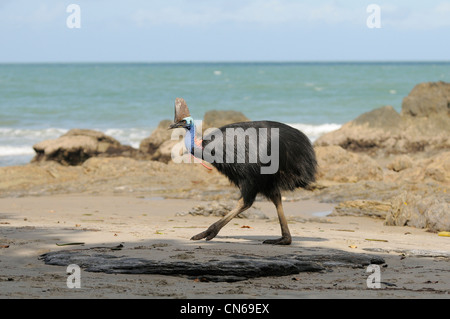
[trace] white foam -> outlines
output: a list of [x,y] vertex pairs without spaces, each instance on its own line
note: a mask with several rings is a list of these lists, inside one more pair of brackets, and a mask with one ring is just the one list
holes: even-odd
[[32,147],[28,146],[0,146],[0,157],[11,156],[30,155],[34,155],[35,153]]
[[[39,142],[50,139],[55,139],[68,132],[68,129],[58,128],[34,129],[13,128],[5,127],[0,127],[0,144],[4,145],[4,150],[6,153],[6,147],[11,148],[7,151],[14,153],[14,148],[18,150],[22,148],[16,146],[19,145],[29,144],[31,146]],[[123,144],[126,144],[138,148],[141,141],[142,140],[150,135],[153,129],[144,128],[115,128],[103,129],[93,128],[106,134],[113,137]]]
[[301,131],[309,137],[311,141],[314,141],[324,134],[338,129],[342,126],[341,124],[329,123],[315,125],[299,123],[285,123]]
[[151,134],[153,130],[151,129],[131,128],[121,129],[115,128],[111,128],[103,131],[107,135],[111,136],[116,139],[122,144],[129,145],[135,148],[139,148],[140,142]]
[[68,131],[67,129],[58,128],[36,129],[20,129],[16,128],[0,127],[0,138],[21,138],[29,140],[33,140],[38,139],[38,140],[56,138],[62,135]]

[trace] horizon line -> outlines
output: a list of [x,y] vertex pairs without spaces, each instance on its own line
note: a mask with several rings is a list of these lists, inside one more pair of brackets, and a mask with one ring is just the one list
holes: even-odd
[[351,64],[360,64],[401,63],[407,64],[410,63],[450,63],[450,60],[289,60],[285,61],[273,60],[244,60],[240,61],[226,60],[221,61],[16,61],[4,62],[0,61],[0,65],[29,64],[29,65],[44,64]]

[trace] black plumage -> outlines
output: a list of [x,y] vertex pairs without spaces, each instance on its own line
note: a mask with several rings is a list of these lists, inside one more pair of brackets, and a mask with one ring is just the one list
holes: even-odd
[[[191,153],[210,163],[240,189],[241,197],[236,208],[223,218],[209,227],[206,231],[191,238],[194,240],[205,239],[210,240],[215,237],[222,227],[226,225],[230,220],[251,206],[258,194],[262,194],[274,203],[276,207],[281,227],[282,237],[275,240],[268,240],[263,243],[272,244],[291,244],[291,237],[282,207],[281,196],[281,191],[292,191],[299,187],[304,188],[311,184],[315,179],[317,164],[314,150],[307,136],[295,128],[282,123],[270,121],[254,121],[230,124],[212,131],[205,135],[200,145],[196,146],[194,142],[195,128],[193,121],[190,117],[182,119],[175,114],[175,122],[170,128],[181,127],[187,129],[189,134],[186,139],[186,146]],[[176,113],[182,101],[184,114],[190,114],[183,99],[176,99]],[[264,169],[271,172],[264,174]]]
[[[230,124],[219,128],[224,138],[211,141],[209,137],[205,136],[202,143],[204,149],[211,143],[220,143],[223,145],[214,148],[220,148],[224,150],[224,163],[209,162],[207,158],[202,158],[212,164],[217,170],[223,174],[235,185],[239,188],[246,204],[251,205],[257,194],[262,194],[269,199],[282,191],[292,191],[300,187],[304,188],[315,181],[316,165],[317,165],[313,148],[307,136],[298,130],[292,127],[282,123],[270,121],[254,121]],[[240,135],[241,131],[235,131],[234,141],[227,141],[226,129],[231,129],[242,128],[244,132],[250,128],[255,128],[258,136],[259,128],[266,128],[268,137],[266,148],[271,150],[271,129],[275,128],[279,130],[279,145],[278,170],[273,174],[261,174],[261,167],[268,166],[259,160],[255,163],[249,161],[249,144],[256,141],[251,141],[248,137],[245,139],[245,163],[237,163],[238,145],[238,140],[244,140]],[[231,142],[233,147],[234,153],[234,163],[226,163],[227,143]],[[259,152],[265,152],[266,151],[255,148]],[[214,135],[214,131],[210,134]]]

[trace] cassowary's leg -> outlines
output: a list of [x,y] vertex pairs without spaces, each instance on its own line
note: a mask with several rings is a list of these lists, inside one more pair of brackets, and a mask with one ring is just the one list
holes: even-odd
[[275,204],[281,228],[282,237],[278,239],[270,240],[266,240],[263,242],[264,244],[283,245],[290,245],[292,240],[291,237],[286,218],[285,217],[283,209],[282,204],[281,194],[279,193],[271,197],[272,202]]
[[192,237],[191,240],[200,240],[206,238],[208,241],[212,239],[217,235],[221,228],[222,228],[232,219],[239,214],[247,209],[252,205],[246,204],[242,198],[238,202],[237,206],[224,217],[210,226],[207,230]]

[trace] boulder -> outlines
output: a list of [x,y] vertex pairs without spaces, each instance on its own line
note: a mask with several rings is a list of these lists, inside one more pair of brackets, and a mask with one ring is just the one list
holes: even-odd
[[153,155],[160,146],[165,142],[171,139],[172,130],[169,130],[169,125],[173,123],[172,121],[168,120],[164,120],[159,123],[157,128],[152,132],[150,136],[141,141],[139,149],[142,153],[146,154]]
[[152,160],[167,163],[172,160],[172,151],[176,152],[177,151],[178,151],[178,155],[182,155],[185,149],[184,143],[176,140],[168,140],[164,142],[163,142],[157,150],[153,154],[151,158]]
[[82,129],[73,129],[68,132],[57,139],[44,141],[36,144],[33,147],[36,153],[34,157],[31,162],[51,161],[55,161],[63,165],[80,165],[89,158],[97,156],[111,157],[120,156],[132,157],[137,155],[139,151],[129,146],[123,145],[112,137],[108,136],[101,132],[92,130]]
[[425,196],[411,192],[403,192],[403,193],[393,198],[391,202],[392,207],[385,220],[385,225],[398,226],[410,226],[418,228],[424,228],[434,232],[443,231],[450,231],[450,203],[443,197],[439,197],[435,195],[431,195]]
[[358,152],[364,152],[370,155],[381,155],[415,153],[419,152],[450,149],[450,83],[438,82],[436,83],[424,83],[417,85],[403,101],[401,114],[397,113],[392,106],[382,107],[364,114],[354,120],[347,123],[337,130],[321,136],[314,144],[318,146],[338,145],[347,150]]
[[444,152],[431,158],[430,163],[426,166],[425,171],[425,177],[430,178],[438,182],[446,184],[450,184],[450,152]]
[[441,82],[431,82],[418,84],[403,101],[402,108],[402,116],[421,117],[428,117],[436,115],[450,115],[450,83],[439,81]]
[[353,153],[346,150],[339,146],[326,146],[324,147],[315,147],[315,150],[318,163],[318,179],[344,183],[354,183],[363,180],[374,180],[378,181],[383,179],[383,171],[376,161],[366,155]]
[[[234,282],[263,277],[275,277],[293,275],[302,272],[315,272],[332,271],[336,267],[363,268],[373,264],[385,264],[385,260],[381,257],[373,254],[352,253],[341,251],[334,253],[329,250],[321,254],[289,254],[273,256],[261,256],[256,253],[246,254],[230,253],[224,250],[210,253],[211,249],[195,249],[195,260],[189,261],[183,260],[189,255],[194,255],[194,251],[187,251],[187,254],[180,254],[166,258],[158,258],[158,253],[153,249],[141,246],[137,249],[133,248],[128,249],[122,246],[113,247],[94,247],[87,249],[58,250],[38,256],[47,265],[66,266],[74,263],[81,266],[85,272],[102,272],[110,274],[153,274],[179,277],[183,276],[194,280],[208,282]],[[114,254],[117,249],[121,250],[120,255]]]
[[342,202],[337,205],[330,216],[365,216],[385,219],[386,215],[390,211],[392,207],[390,203],[386,202],[370,200],[352,200]]
[[446,152],[443,152],[431,155],[427,154],[428,157],[423,159],[416,159],[414,162],[410,157],[405,155],[397,156],[387,164],[387,168],[392,170],[391,174],[385,174],[385,180],[390,180],[398,183],[419,184],[431,183],[436,185],[436,182],[440,184],[449,185],[450,183],[450,151]]
[[[185,133],[183,129],[169,130],[169,125],[173,123],[172,121],[168,120],[162,120],[159,124],[149,137],[141,141],[139,149],[142,154],[151,160],[155,161],[159,161],[164,163],[168,163],[171,159],[171,154],[172,150],[180,141],[183,137]],[[172,135],[174,138],[172,141]]]
[[396,112],[392,106],[386,106],[363,114],[354,120],[345,124],[338,130],[325,134],[315,141],[315,145],[322,146],[337,145],[347,150],[358,152],[366,152],[372,155],[379,149],[395,145],[395,138],[400,132],[398,125],[400,121],[400,115]]
[[412,159],[409,156],[405,155],[401,155],[394,157],[392,161],[391,161],[387,164],[387,168],[393,171],[398,172],[399,172],[412,167],[413,163]]
[[[63,166],[51,161],[49,162],[44,162],[37,165],[28,164],[26,165],[10,167],[0,167],[0,197],[13,196],[20,196],[21,191],[29,195],[39,195],[51,187],[52,184],[57,183],[70,184],[70,182],[78,180],[83,174],[82,168],[79,166]],[[28,190],[35,187],[36,191],[28,193]],[[59,190],[59,186],[54,188]]]
[[241,112],[237,111],[226,111],[212,110],[214,111],[209,111],[205,113],[202,125],[203,132],[204,131],[209,128],[219,128],[225,125],[234,123],[251,121]]

